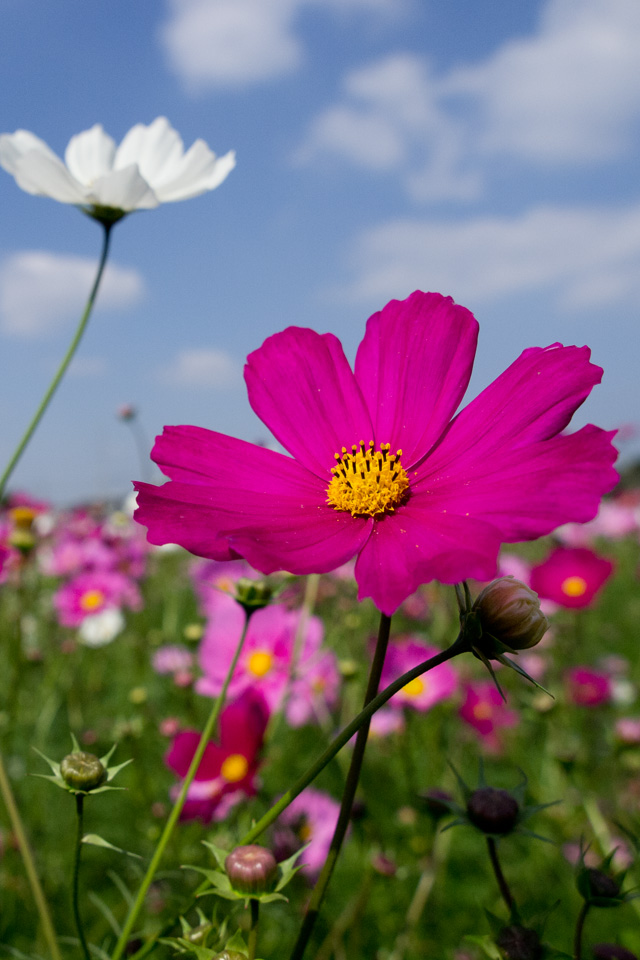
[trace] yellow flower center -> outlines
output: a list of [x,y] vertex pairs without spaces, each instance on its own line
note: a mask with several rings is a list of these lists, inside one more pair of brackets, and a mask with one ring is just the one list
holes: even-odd
[[311,825],[306,820],[300,827],[298,831],[301,840],[305,843],[310,841],[313,833]]
[[327,489],[327,503],[339,511],[349,512],[353,516],[374,516],[393,512],[396,507],[405,501],[409,490],[408,477],[400,461],[402,451],[398,450],[396,454],[390,454],[390,444],[381,444],[377,452],[374,448],[374,442],[370,441],[368,449],[362,440],[358,446],[354,444],[349,454],[344,446],[340,454],[335,453],[336,465],[331,471],[333,476]]
[[480,702],[473,707],[473,715],[476,720],[487,720],[492,718],[493,713],[493,709],[492,705],[486,702]]
[[103,605],[105,597],[102,591],[98,589],[93,589],[85,592],[80,599],[80,606],[83,611],[89,612],[94,611]]
[[417,677],[406,684],[401,690],[409,697],[417,697],[425,690],[425,684],[421,677]]
[[570,597],[581,597],[587,592],[587,584],[584,578],[577,576],[570,576],[563,581],[561,585],[561,589],[564,594]]
[[256,651],[249,657],[247,666],[249,671],[256,677],[263,677],[270,671],[273,661],[272,655],[266,651]]
[[30,531],[33,522],[37,514],[35,510],[29,507],[23,506],[18,506],[10,510],[9,513],[15,527],[21,530]]
[[228,782],[234,783],[244,779],[247,774],[249,767],[246,757],[240,754],[232,754],[223,761],[220,772],[222,777]]

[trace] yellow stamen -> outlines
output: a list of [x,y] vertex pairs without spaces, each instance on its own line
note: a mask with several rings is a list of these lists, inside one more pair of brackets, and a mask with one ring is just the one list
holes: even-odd
[[487,720],[492,718],[493,714],[493,709],[492,705],[486,702],[480,702],[473,707],[473,715],[476,720]]
[[587,592],[587,584],[583,577],[577,576],[570,576],[563,581],[561,585],[561,589],[564,594],[570,597],[581,597]]
[[15,527],[21,530],[30,531],[33,522],[38,513],[32,508],[25,506],[19,506],[11,509],[9,512],[10,517]]
[[270,671],[273,663],[273,657],[268,651],[256,651],[249,657],[247,665],[249,671],[256,677],[263,677]]
[[246,757],[240,754],[232,754],[223,761],[220,772],[222,777],[228,782],[234,783],[244,779],[247,774],[249,767]]
[[305,843],[309,842],[311,840],[313,833],[312,829],[309,823],[305,821],[299,828],[298,832],[301,840]]
[[394,454],[390,454],[390,444],[381,444],[377,452],[371,440],[368,447],[361,440],[359,445],[353,445],[349,454],[344,446],[340,454],[335,453],[336,465],[331,471],[334,476],[327,489],[327,503],[339,511],[349,512],[353,516],[375,516],[393,512],[395,508],[406,500],[409,489],[408,477],[400,461],[403,452],[399,450]]
[[418,697],[425,689],[425,684],[422,678],[417,677],[406,684],[401,690],[409,697]]
[[88,612],[94,611],[103,605],[105,598],[104,593],[98,589],[93,589],[85,592],[81,597],[79,603],[82,610]]

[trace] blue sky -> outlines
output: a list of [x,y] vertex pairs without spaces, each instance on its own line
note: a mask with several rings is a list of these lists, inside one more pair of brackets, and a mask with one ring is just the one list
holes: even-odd
[[[391,298],[401,299],[417,288],[449,294],[476,314],[482,330],[470,395],[480,390],[529,345],[589,343],[605,378],[575,419],[609,428],[640,422],[638,307],[640,300],[640,4],[635,0],[338,0],[161,0],[156,3],[2,0],[0,42],[1,132],[30,129],[62,155],[70,137],[99,121],[118,142],[134,124],[166,115],[188,146],[200,136],[219,154],[235,148],[238,165],[218,189],[202,197],[131,215],[114,228],[111,270],[74,367],[15,474],[12,486],[61,503],[126,493],[141,473],[130,431],[115,416],[120,403],[134,403],[149,442],[168,423],[194,423],[254,441],[269,435],[248,407],[242,377],[243,359],[269,335],[293,323],[338,334],[353,357],[367,317]],[[73,333],[100,249],[101,228],[73,208],[25,193],[0,169],[0,304],[1,394],[0,455],[6,462]],[[638,438],[622,447],[628,457],[640,451]]]

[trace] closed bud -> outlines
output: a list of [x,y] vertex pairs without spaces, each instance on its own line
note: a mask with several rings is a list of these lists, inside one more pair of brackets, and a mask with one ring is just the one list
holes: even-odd
[[267,606],[270,602],[273,594],[273,590],[270,584],[265,581],[255,580],[248,578],[241,578],[236,582],[235,598],[248,614]]
[[60,773],[66,784],[74,789],[88,792],[101,786],[106,780],[108,776],[107,770],[98,758],[90,753],[79,751],[65,756],[60,764]]
[[584,899],[598,906],[617,906],[621,900],[621,887],[617,878],[601,869],[584,867],[578,872],[577,883],[577,888]]
[[637,960],[637,956],[625,948],[617,945],[604,943],[593,946],[593,954],[594,960]]
[[490,635],[513,650],[527,649],[537,644],[542,638],[548,627],[548,621],[541,611],[538,595],[526,585],[512,576],[498,578],[484,588],[475,601],[472,609],[480,620],[483,633]]
[[489,787],[481,787],[472,792],[467,803],[466,811],[469,821],[484,833],[492,835],[502,835],[510,833],[517,824],[520,809],[517,800],[506,790]]
[[525,928],[518,924],[514,924],[501,930],[496,940],[497,945],[507,960],[539,960],[542,956],[542,947],[538,933],[534,930]]
[[247,845],[236,848],[225,859],[225,869],[233,888],[237,891],[248,895],[264,893],[270,891],[274,884],[278,873],[278,866],[274,856],[271,851],[258,845]]

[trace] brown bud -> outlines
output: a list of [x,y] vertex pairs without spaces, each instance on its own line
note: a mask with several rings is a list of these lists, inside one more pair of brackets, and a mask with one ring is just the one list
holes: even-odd
[[473,604],[473,610],[479,617],[484,633],[489,634],[514,650],[528,649],[538,643],[548,628],[548,621],[540,609],[538,595],[526,585],[512,576],[496,579],[483,589]]
[[471,823],[482,831],[488,834],[504,835],[510,833],[516,825],[519,812],[519,806],[515,798],[507,790],[488,787],[482,787],[473,791],[467,803],[467,815]]
[[535,930],[525,928],[516,924],[502,929],[496,940],[497,945],[508,960],[539,960],[542,955],[542,948],[538,934]]
[[273,886],[278,873],[278,867],[274,856],[271,851],[258,845],[247,845],[236,848],[225,859],[225,869],[231,883],[235,890],[248,895],[268,892]]

